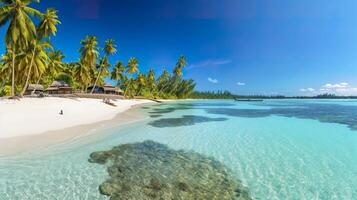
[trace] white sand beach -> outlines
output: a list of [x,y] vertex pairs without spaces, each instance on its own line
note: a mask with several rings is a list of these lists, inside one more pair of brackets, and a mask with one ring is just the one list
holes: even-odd
[[[68,128],[83,125],[90,124],[111,119],[123,112],[129,109],[133,106],[146,103],[153,103],[149,100],[120,100],[112,101],[116,106],[116,107],[105,104],[101,99],[72,98],[74,99],[49,97],[47,98],[24,98],[19,101],[15,100],[0,100],[0,140],[16,137],[35,135]],[[63,115],[58,114],[63,110]]]

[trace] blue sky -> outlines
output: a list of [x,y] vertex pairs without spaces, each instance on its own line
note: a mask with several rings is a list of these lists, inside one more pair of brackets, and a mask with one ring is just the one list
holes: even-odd
[[[227,90],[241,94],[264,94],[309,95],[326,92],[334,92],[340,94],[357,94],[357,11],[356,13],[357,1],[349,0],[206,0],[64,0],[60,1],[50,0],[42,0],[40,4],[34,6],[42,10],[48,7],[54,7],[58,10],[61,22],[57,36],[52,39],[55,46],[66,54],[66,61],[74,61],[78,59],[79,42],[88,34],[96,34],[102,46],[106,38],[113,38],[118,46],[118,53],[111,58],[112,63],[118,60],[127,61],[132,55],[139,59],[141,71],[145,72],[151,67],[160,73],[164,67],[171,71],[177,59],[183,53],[186,57],[189,65],[184,72],[185,78],[193,78],[197,83],[197,90]],[[4,37],[5,29],[3,26],[0,30],[0,38]],[[1,41],[0,48],[2,53],[5,45]]]

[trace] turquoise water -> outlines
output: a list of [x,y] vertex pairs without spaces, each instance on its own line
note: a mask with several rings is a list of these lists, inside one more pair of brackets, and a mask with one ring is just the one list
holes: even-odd
[[346,200],[357,199],[357,101],[327,100],[271,100],[259,103],[224,101],[183,101],[139,108],[141,112],[147,117],[142,121],[120,127],[113,127],[103,130],[99,133],[76,139],[70,142],[45,149],[32,151],[15,156],[5,157],[0,157],[0,199],[107,199],[98,193],[98,185],[108,178],[105,166],[91,164],[87,161],[90,153],[101,150],[108,150],[112,147],[121,144],[142,141],[150,139],[167,145],[172,148],[191,150],[214,157],[232,169],[234,175],[246,185],[255,199],[331,199]]

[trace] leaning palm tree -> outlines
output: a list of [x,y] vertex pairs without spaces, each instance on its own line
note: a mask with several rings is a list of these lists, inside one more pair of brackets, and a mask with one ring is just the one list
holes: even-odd
[[182,71],[184,67],[186,67],[187,64],[186,63],[185,57],[182,55],[181,55],[174,69],[174,72],[175,76],[181,77],[182,75]]
[[128,90],[128,88],[132,88],[130,86],[132,83],[132,76],[133,74],[138,72],[138,60],[135,58],[133,57],[129,59],[127,68],[126,72],[130,75],[130,77],[128,81],[128,86],[124,93],[124,95],[125,97]]
[[37,53],[39,53],[35,50],[42,47],[38,47],[38,45],[42,46],[45,42],[41,41],[43,40],[48,37],[48,38],[52,35],[56,36],[57,29],[57,25],[61,23],[58,19],[57,10],[50,8],[51,9],[47,9],[46,13],[43,16],[43,18],[39,25],[37,29],[37,33],[36,37],[31,43],[30,48],[32,51],[32,58],[29,67],[26,80],[25,85],[22,91],[21,96],[24,94],[28,86],[31,74],[31,72],[34,62],[34,58]]
[[125,77],[125,68],[122,62],[120,61],[118,62],[116,63],[118,64],[115,64],[114,68],[111,74],[111,78],[112,80],[116,80],[117,81],[117,85],[119,85],[124,81]]
[[[59,50],[52,50],[47,53],[48,57],[48,62],[47,67],[44,72],[40,74],[39,78],[37,80],[36,84],[40,84],[38,83],[42,80],[40,79],[47,79],[48,84],[49,83],[52,83],[54,79],[60,72],[64,71],[64,65],[63,61],[64,57],[63,53]],[[45,76],[45,77],[42,76],[46,75]]]
[[62,70],[64,66],[63,60],[65,57],[63,53],[59,50],[53,50],[48,53],[48,55],[50,59],[48,70],[49,68],[51,72],[53,69],[53,73],[50,74],[55,74],[57,72],[62,71]]
[[105,68],[109,66],[106,64],[109,64],[108,59],[109,55],[115,54],[117,52],[116,47],[115,43],[114,45],[114,40],[110,39],[109,39],[105,42],[105,45],[104,49],[105,55],[101,60],[97,77],[93,87],[91,91],[91,93],[93,93],[99,79],[102,75],[103,68]]
[[102,57],[99,61],[99,66],[97,67],[102,69],[98,72],[99,77],[97,81],[97,84],[101,84],[101,85],[105,84],[104,78],[110,75],[109,68],[112,65],[110,65],[108,57]]
[[171,76],[169,72],[165,69],[164,69],[163,73],[160,75],[157,81],[157,86],[159,95],[162,91],[164,91],[168,86],[168,84],[171,78]]
[[82,45],[79,51],[81,55],[80,61],[78,67],[79,65],[78,71],[85,77],[77,77],[79,78],[79,82],[85,85],[83,85],[85,89],[86,90],[92,79],[92,75],[94,74],[98,57],[99,55],[97,38],[94,36],[88,36],[83,40],[81,41],[81,45]]
[[15,94],[15,62],[17,53],[28,45],[28,42],[34,40],[36,33],[36,29],[31,17],[36,16],[42,19],[42,13],[39,11],[28,6],[33,2],[39,2],[39,0],[0,0],[0,27],[10,22],[6,33],[5,40],[7,50],[11,51],[12,55],[12,81],[11,92],[13,97]]
[[181,80],[183,68],[187,66],[185,58],[182,54],[179,58],[173,71],[173,76],[170,81],[170,92],[171,94],[176,93]]
[[[31,75],[32,73],[34,78],[40,78],[40,77],[45,71],[47,67],[49,59],[47,54],[47,50],[52,49],[52,45],[50,43],[46,42],[42,42],[38,44],[35,44],[35,50],[36,54],[32,54],[34,52],[31,47],[28,51],[24,52],[22,55],[18,56],[19,61],[18,64],[19,71],[26,71],[28,67],[28,66],[32,66],[28,68],[32,70],[27,72],[28,73],[27,75],[23,74],[23,77],[27,76],[26,81],[26,86],[29,80],[28,76],[29,72]],[[23,90],[22,95],[26,91],[27,87]]]

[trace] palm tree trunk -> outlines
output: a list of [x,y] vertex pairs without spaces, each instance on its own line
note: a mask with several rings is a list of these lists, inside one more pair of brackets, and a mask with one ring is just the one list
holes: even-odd
[[141,84],[140,88],[136,94],[136,96],[139,96],[141,93],[143,86]]
[[13,48],[12,57],[12,83],[11,92],[11,96],[14,97],[15,95],[15,55],[16,57],[15,51],[15,47]]
[[160,89],[158,93],[159,93],[165,90],[170,84],[170,80],[168,80],[166,84],[161,88]]
[[95,88],[101,74],[102,68],[102,64],[100,67],[99,73],[97,77],[93,87],[91,91],[91,94],[93,94]]
[[[37,86],[42,78],[43,73],[42,73],[36,83]],[[36,86],[33,91],[34,94],[36,91]]]
[[23,96],[27,89],[30,77],[31,72],[33,65],[35,54],[35,49],[34,49],[30,64],[29,70],[28,71],[26,80],[25,85],[21,93],[21,96]]
[[133,74],[130,74],[129,84],[128,85],[125,90],[124,95],[125,98],[127,93],[130,83],[131,85],[132,75]]

